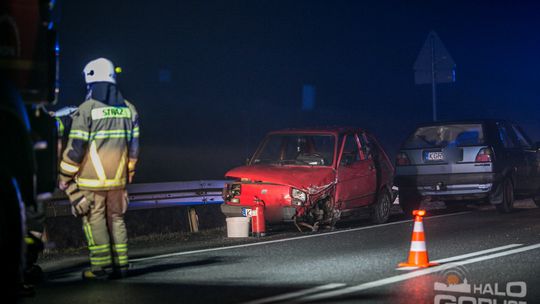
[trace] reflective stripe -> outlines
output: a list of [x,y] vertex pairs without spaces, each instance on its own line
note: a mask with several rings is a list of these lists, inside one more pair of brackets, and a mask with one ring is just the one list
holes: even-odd
[[105,244],[103,245],[90,246],[89,249],[91,250],[93,250],[106,249],[104,248],[108,249],[109,247],[109,245],[107,244]]
[[118,244],[120,245],[115,245],[113,248],[114,251],[119,253],[126,252],[127,252],[128,249],[127,244]]
[[125,186],[127,182],[123,179],[119,180],[105,180],[87,179],[83,179],[79,178],[77,181],[77,184],[82,187],[93,188],[115,187]]
[[120,180],[115,180],[109,179],[105,180],[89,179],[79,178],[77,179],[77,183],[80,187],[93,188],[99,188],[116,187],[125,186],[126,182],[125,178],[121,178]]
[[90,133],[90,137],[92,140],[95,139],[99,139],[120,138],[124,138],[131,139],[132,135],[128,130],[121,129],[119,130],[104,130]]
[[108,257],[90,257],[90,261],[92,265],[97,266],[109,265],[112,263],[112,259],[111,256],[106,256]]
[[116,172],[114,180],[119,180],[121,179],[124,172],[124,171],[126,164],[126,160],[127,156],[126,153],[124,153],[121,158],[119,165]]
[[86,236],[89,247],[95,246],[95,243],[93,238],[90,224],[86,223],[83,226],[84,231]]
[[140,136],[140,132],[139,127],[135,127],[132,132],[133,133],[133,137],[136,138],[138,138]]
[[98,179],[77,178],[77,184],[82,187],[93,188],[117,187],[126,185],[126,180],[123,176],[127,156],[125,152],[122,157],[118,167],[114,179],[107,179],[103,166],[98,153],[97,148],[95,141],[92,141],[89,151],[90,159],[96,172]]
[[127,253],[128,249],[128,244],[115,244],[113,247],[113,251],[115,254],[114,260],[117,265],[122,266],[127,265],[128,263],[128,257]]
[[421,241],[412,241],[411,244],[410,251],[423,252],[427,251],[426,250],[426,246],[425,242]]
[[61,161],[60,166],[62,170],[68,173],[73,174],[77,173],[79,171],[79,167],[75,165],[72,165],[64,161]]
[[86,234],[86,238],[88,241],[88,245],[94,245],[94,237],[92,235],[92,229],[89,224],[86,224],[84,227],[84,231]]
[[36,243],[35,242],[33,238],[29,237],[25,237],[24,240],[27,245],[31,245]]
[[90,248],[91,253],[94,254],[106,253],[110,253],[110,249],[108,248],[104,248],[106,249],[97,249],[91,250]]
[[123,261],[118,261],[116,262],[117,266],[119,266],[123,267],[129,264],[129,261],[127,260]]
[[106,177],[103,166],[100,159],[97,149],[95,141],[92,141],[89,152],[91,161],[93,165],[99,180],[106,180]]
[[85,235],[85,237],[90,248],[90,245],[94,245],[92,244],[90,244],[90,240],[87,229],[86,228],[86,224],[83,224],[83,231]]
[[111,262],[113,261],[99,262],[92,262],[91,260],[91,265],[94,266],[107,266],[113,263]]
[[89,250],[90,250],[92,254],[106,253],[110,253],[110,246],[107,244],[103,245],[93,246],[89,246]]
[[125,107],[101,107],[103,108],[98,108],[92,109],[91,114],[92,120],[106,119],[115,118],[131,118],[132,116],[131,111],[129,108]]
[[89,133],[85,131],[81,130],[71,130],[68,138],[79,139],[87,141],[89,140]]
[[109,261],[111,260],[111,256],[106,256],[102,257],[90,257],[90,260],[93,261],[98,261],[96,262],[103,261]]

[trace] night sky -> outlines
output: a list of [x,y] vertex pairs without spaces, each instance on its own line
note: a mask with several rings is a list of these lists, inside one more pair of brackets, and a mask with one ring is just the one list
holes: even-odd
[[[57,108],[67,105],[78,105],[84,100],[85,88],[81,70],[89,60],[105,56],[124,69],[117,81],[125,97],[136,105],[140,113],[142,145],[139,169],[135,182],[154,182],[221,178],[228,169],[241,164],[250,156],[266,132],[281,128],[338,125],[365,127],[377,136],[391,156],[395,155],[400,143],[417,124],[431,120],[431,86],[415,85],[412,67],[430,29],[437,33],[457,64],[455,83],[438,85],[439,117],[443,120],[474,118],[501,118],[515,121],[524,126],[534,140],[540,140],[540,53],[540,4],[535,1],[327,1],[119,1],[95,0],[91,1],[61,1],[58,6],[60,51],[60,94]],[[302,88],[306,84],[316,86],[315,110],[302,112]]]

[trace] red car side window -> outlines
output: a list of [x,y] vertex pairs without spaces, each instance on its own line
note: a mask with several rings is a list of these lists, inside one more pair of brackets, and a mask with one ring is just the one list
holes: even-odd
[[350,165],[361,160],[358,145],[355,134],[348,134],[347,136],[346,134],[341,160],[341,165]]

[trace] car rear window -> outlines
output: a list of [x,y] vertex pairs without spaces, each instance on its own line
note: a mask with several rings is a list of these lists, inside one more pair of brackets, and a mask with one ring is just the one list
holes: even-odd
[[441,125],[420,127],[410,136],[404,144],[403,148],[407,149],[428,148],[434,148],[450,146],[471,146],[484,144],[484,134],[482,124],[451,124],[447,125]]

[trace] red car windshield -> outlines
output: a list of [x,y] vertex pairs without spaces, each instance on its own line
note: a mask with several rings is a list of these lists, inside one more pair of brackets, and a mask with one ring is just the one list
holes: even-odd
[[331,166],[334,158],[335,137],[331,135],[301,134],[274,134],[267,137],[253,159],[252,164],[302,165],[313,166]]

